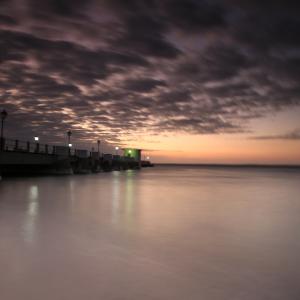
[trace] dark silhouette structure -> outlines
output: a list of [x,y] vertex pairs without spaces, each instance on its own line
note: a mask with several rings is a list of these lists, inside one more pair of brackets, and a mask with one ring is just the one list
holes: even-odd
[[7,117],[8,113],[3,109],[1,112],[1,128],[0,143],[0,150],[2,151],[4,148],[4,122]]

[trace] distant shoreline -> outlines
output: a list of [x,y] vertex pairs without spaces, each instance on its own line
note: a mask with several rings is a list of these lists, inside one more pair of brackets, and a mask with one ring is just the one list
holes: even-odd
[[296,169],[300,169],[300,165],[296,165],[270,164],[198,164],[186,163],[188,164],[180,163],[155,163],[155,166],[175,166],[182,167],[186,166],[193,167],[200,167],[219,168],[280,168],[285,169],[283,168]]

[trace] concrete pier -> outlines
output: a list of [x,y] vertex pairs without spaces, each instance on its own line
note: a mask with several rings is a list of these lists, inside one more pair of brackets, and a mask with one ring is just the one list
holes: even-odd
[[129,156],[125,156],[106,154],[101,154],[97,152],[92,152],[82,149],[71,149],[65,146],[61,146],[45,145],[37,143],[32,143],[15,140],[2,140],[2,149],[0,152],[0,175],[5,176],[45,175],[59,175],[82,174],[95,173],[103,171],[134,169],[140,169],[141,165],[140,154],[137,158]]

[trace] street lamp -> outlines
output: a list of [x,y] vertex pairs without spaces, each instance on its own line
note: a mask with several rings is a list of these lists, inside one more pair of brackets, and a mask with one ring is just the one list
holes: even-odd
[[100,145],[101,141],[99,140],[97,140],[98,154],[99,156],[100,150]]
[[69,131],[67,131],[68,142],[69,152],[69,157],[71,154],[71,146],[72,148],[71,137],[72,133],[69,129]]
[[36,147],[35,152],[38,153],[39,153],[39,142],[38,144],[39,140],[39,138],[40,137],[36,136],[35,135],[34,140],[36,143]]
[[3,149],[4,143],[3,139],[4,135],[3,137],[4,125],[4,121],[6,118],[8,114],[6,111],[6,110],[3,109],[1,113],[1,137],[0,135],[1,143],[1,150]]
[[148,156],[145,158],[148,160],[150,160],[150,157]]
[[71,137],[72,133],[70,130],[68,132],[67,130],[68,142],[70,148],[71,141]]
[[117,146],[115,147],[116,153],[117,156],[118,154],[119,147]]

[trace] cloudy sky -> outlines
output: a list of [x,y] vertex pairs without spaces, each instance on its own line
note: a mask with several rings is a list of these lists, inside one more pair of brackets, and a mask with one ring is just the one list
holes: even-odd
[[299,1],[253,0],[93,0],[0,0],[0,109],[6,109],[9,114],[5,124],[5,134],[13,138],[30,139],[36,135],[40,135],[41,141],[65,143],[67,130],[73,130],[73,143],[79,147],[86,146],[91,147],[98,138],[105,142],[107,152],[110,145],[142,147],[156,162],[237,163],[300,163],[300,6]]

